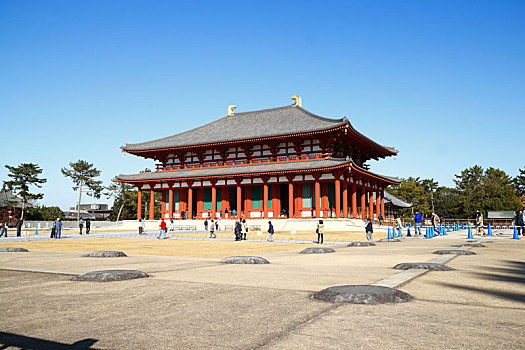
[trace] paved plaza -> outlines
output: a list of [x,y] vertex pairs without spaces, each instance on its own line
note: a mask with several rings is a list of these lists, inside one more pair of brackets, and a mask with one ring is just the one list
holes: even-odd
[[[379,242],[369,247],[351,247],[342,242],[323,245],[335,249],[335,254],[299,254],[304,248],[318,246],[301,240],[271,243],[254,240],[243,241],[196,239],[145,239],[116,233],[75,239],[23,241],[0,242],[0,247],[25,247],[29,252],[0,252],[0,344],[3,348],[94,349],[210,348],[215,349],[343,349],[354,348],[375,349],[383,347],[391,349],[523,349],[525,345],[525,240],[512,240],[511,230],[496,230],[484,247],[456,248],[451,245],[466,242],[466,231],[451,232],[448,236],[431,238],[404,238],[399,242]],[[413,299],[407,303],[375,305],[333,304],[312,299],[313,294],[328,286],[349,285],[389,285],[411,295]],[[104,283],[70,281],[73,276],[93,270],[139,270],[149,274],[149,278]],[[406,262],[440,262],[456,269],[452,271],[394,270],[394,265]],[[220,264],[223,257],[253,255],[264,257],[271,264],[257,265]],[[121,250],[129,256],[116,258],[88,258],[81,255],[97,250]],[[441,249],[467,249],[477,254],[464,256],[432,254]]]

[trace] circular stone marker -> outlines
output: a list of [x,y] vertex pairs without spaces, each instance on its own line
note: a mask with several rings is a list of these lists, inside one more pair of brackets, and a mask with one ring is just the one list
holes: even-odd
[[253,256],[231,256],[233,257],[229,257],[222,260],[221,263],[232,264],[267,264],[271,263],[267,260],[261,257]]
[[475,255],[476,253],[471,251],[465,250],[439,250],[432,253],[442,255],[448,254],[465,255]]
[[392,288],[382,286],[362,285],[344,285],[342,286],[336,286],[324,289],[314,294],[312,298],[319,300],[334,303],[372,304],[397,303],[410,301],[412,298],[409,294]]
[[126,257],[127,255],[121,251],[96,251],[94,252],[88,253],[83,255],[83,257]]
[[346,246],[353,247],[361,247],[369,246],[373,246],[377,245],[373,242],[365,241],[361,241],[357,242],[351,242]]
[[16,247],[3,247],[5,248],[0,248],[0,252],[28,252],[28,250],[24,248]]
[[401,240],[397,238],[390,239],[386,238],[382,238],[384,239],[380,239],[379,242],[401,242]]
[[99,271],[95,271],[76,276],[71,279],[73,281],[88,281],[105,282],[120,281],[125,280],[142,278],[149,277],[149,275],[141,271],[135,270],[103,270]]
[[315,254],[334,253],[335,251],[335,250],[331,248],[327,247],[309,247],[311,248],[307,248],[301,251],[300,254]]
[[428,263],[401,263],[394,266],[394,269],[406,270],[411,269],[424,269],[434,271],[448,271],[455,270],[455,269],[446,265],[437,263],[430,263],[426,262]]
[[473,242],[471,243],[462,243],[454,244],[451,246],[456,247],[487,247],[484,244],[480,243]]

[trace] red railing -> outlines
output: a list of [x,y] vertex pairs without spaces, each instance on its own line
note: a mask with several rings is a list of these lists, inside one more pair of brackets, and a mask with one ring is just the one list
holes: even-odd
[[162,164],[156,164],[156,172],[169,171],[173,171],[191,169],[207,168],[226,167],[242,165],[264,164],[269,163],[284,163],[294,161],[306,161],[311,160],[324,159],[332,155],[329,153],[324,153],[322,154],[296,155],[290,156],[282,156],[252,159],[253,160],[231,160],[210,162],[201,164],[198,163],[188,164],[184,166],[180,165],[170,166],[165,166]]

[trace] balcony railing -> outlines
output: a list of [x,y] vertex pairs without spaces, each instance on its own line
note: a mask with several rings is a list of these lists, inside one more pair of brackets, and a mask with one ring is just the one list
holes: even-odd
[[243,165],[252,165],[274,163],[281,163],[324,159],[330,157],[332,153],[325,153],[321,154],[296,155],[288,156],[283,156],[260,158],[252,159],[217,161],[213,161],[205,163],[195,163],[180,165],[169,165],[165,166],[162,164],[156,164],[156,172],[169,171],[173,171],[193,169],[208,168],[227,167]]

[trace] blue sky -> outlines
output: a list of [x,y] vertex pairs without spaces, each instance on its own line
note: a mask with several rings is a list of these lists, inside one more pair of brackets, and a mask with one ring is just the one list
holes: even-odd
[[417,176],[436,179],[441,185],[452,186],[454,175],[475,164],[500,168],[514,177],[525,164],[524,148],[525,92],[525,1],[132,1],[48,1],[0,0],[0,181],[8,179],[4,164],[16,165],[22,162],[39,163],[48,181],[43,188],[46,196],[41,203],[66,208],[75,204],[76,198],[71,182],[60,173],[60,169],[79,159],[87,160],[100,169],[105,183],[119,173],[134,173],[153,165],[152,161],[132,156],[122,157],[119,146],[175,134],[224,116],[228,105],[236,103],[238,112],[292,104],[290,97],[296,93],[303,98],[303,106],[314,113],[329,117],[347,116],[356,129],[380,143],[398,148],[400,156],[370,163],[373,171],[400,177]]

